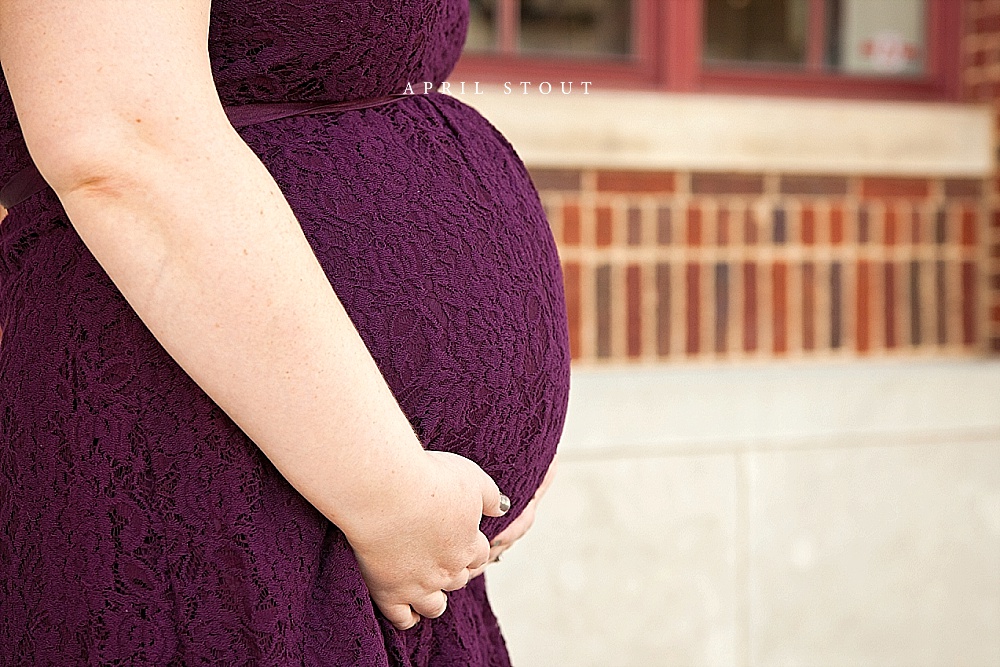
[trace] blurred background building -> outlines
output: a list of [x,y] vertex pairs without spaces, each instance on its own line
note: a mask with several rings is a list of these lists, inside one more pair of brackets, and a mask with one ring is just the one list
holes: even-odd
[[575,665],[802,665],[999,666],[1000,662],[1000,186],[997,131],[1000,126],[1000,0],[473,0],[467,50],[451,78],[451,92],[477,108],[506,135],[525,161],[541,194],[562,258],[575,369],[560,472],[532,532],[486,575],[517,667]]

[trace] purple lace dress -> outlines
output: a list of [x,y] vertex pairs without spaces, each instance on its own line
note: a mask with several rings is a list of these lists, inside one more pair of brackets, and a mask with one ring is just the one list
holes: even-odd
[[[253,444],[160,348],[80,240],[51,189],[14,206],[0,228],[0,664],[5,665],[508,665],[507,653],[481,577],[450,595],[447,613],[399,633],[374,609],[344,535],[294,490]],[[569,355],[559,261],[539,200],[522,163],[502,136],[474,110],[450,97],[434,93],[367,109],[275,120],[239,130],[284,191],[322,265],[401,405],[426,447],[460,453],[477,461],[512,499],[514,508],[503,519],[484,519],[484,530],[491,538],[516,516],[536,489],[555,451],[567,406]],[[459,56],[468,20],[467,0],[214,0],[209,40],[213,71],[223,103],[365,99],[402,91],[407,82],[443,81]],[[29,162],[5,82],[0,77],[0,185]]]

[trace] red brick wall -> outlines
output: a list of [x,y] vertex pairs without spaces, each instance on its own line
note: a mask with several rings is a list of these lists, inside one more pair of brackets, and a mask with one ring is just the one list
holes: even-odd
[[982,234],[987,216],[983,196],[990,184],[979,180],[753,173],[614,171],[533,169],[532,174],[540,191],[563,258],[573,357],[580,361],[652,361],[656,360],[941,355],[973,355],[983,353],[988,334],[982,322],[985,277],[981,262]]
[[[966,33],[963,44],[965,64],[963,73],[965,96],[968,101],[993,104],[997,130],[995,136],[1000,136],[1000,0],[965,0]],[[1000,161],[984,198],[989,211],[989,222],[985,229],[984,252],[984,267],[988,275],[988,294],[985,304],[985,318],[988,329],[988,347],[993,354],[1000,354]],[[996,154],[1000,160],[1000,149]]]

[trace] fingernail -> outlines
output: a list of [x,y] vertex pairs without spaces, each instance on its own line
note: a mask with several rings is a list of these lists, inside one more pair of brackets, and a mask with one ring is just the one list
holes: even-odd
[[500,501],[499,505],[501,513],[505,513],[511,508],[511,501],[506,495],[502,494],[500,496]]

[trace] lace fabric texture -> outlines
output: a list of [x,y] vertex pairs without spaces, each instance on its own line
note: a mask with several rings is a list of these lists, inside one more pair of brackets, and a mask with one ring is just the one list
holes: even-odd
[[[0,226],[0,646],[0,664],[504,666],[510,662],[481,577],[450,595],[447,613],[399,633],[374,609],[345,536],[299,495],[251,442],[159,346],[76,235],[55,195],[46,190],[13,209]],[[377,108],[277,120],[239,130],[284,192],[323,268],[424,446],[459,453],[478,462],[513,500],[507,517],[483,520],[483,531],[493,537],[525,507],[551,461],[564,422],[569,382],[569,352],[559,260],[541,205],[524,166],[504,138],[474,110],[449,96],[433,93]],[[357,99],[400,92],[407,82],[443,80],[458,57],[467,24],[467,0],[214,0],[208,46],[223,103]],[[28,162],[6,85],[0,77],[0,183]]]

